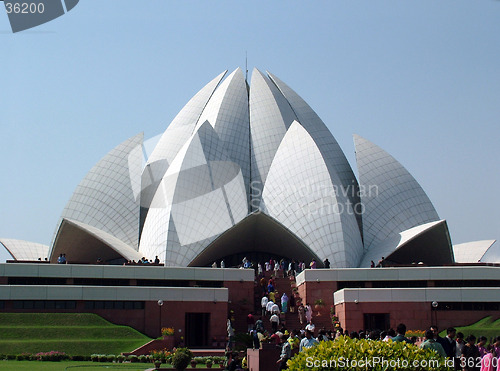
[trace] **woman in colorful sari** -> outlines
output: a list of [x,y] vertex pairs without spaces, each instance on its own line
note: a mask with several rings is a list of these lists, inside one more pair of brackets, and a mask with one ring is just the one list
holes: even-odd
[[494,366],[495,360],[494,362],[494,357],[495,351],[493,345],[489,345],[484,356],[482,357],[481,362],[481,367],[480,371],[495,371],[496,369]]
[[287,313],[288,305],[288,295],[287,297],[286,293],[283,293],[282,297],[281,295],[281,303],[282,311],[283,313]]
[[310,322],[312,319],[312,309],[309,303],[307,303],[305,307],[305,314],[307,322]]

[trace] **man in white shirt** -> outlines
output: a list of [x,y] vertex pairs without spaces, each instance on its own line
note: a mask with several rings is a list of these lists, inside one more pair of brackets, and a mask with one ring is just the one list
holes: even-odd
[[305,329],[308,330],[314,335],[315,330],[315,326],[312,322],[312,320],[306,325]]
[[301,340],[299,347],[299,352],[303,350],[304,349],[310,348],[318,344],[318,342],[317,340],[313,338],[313,334],[308,330],[306,330],[305,335],[306,337]]
[[235,336],[234,330],[232,326],[231,321],[229,318],[227,321],[227,325],[228,341],[227,348],[228,350],[232,350],[234,345],[234,334]]
[[271,312],[274,314],[280,314],[280,310],[278,305],[275,303],[274,303],[271,309]]
[[270,316],[271,312],[272,314],[272,307],[274,304],[274,302],[270,300],[269,300],[267,304],[266,305],[266,310]]
[[274,334],[277,331],[279,323],[279,316],[277,314],[273,314],[270,319],[271,324],[273,332]]
[[268,299],[267,295],[264,295],[261,300],[262,313],[262,316],[265,316],[266,312],[266,307],[268,303],[269,299]]

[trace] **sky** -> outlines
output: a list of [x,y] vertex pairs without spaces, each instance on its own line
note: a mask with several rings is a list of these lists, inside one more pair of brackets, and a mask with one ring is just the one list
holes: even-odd
[[301,95],[325,122],[343,149],[356,173],[352,134],[359,134],[386,150],[405,166],[426,191],[441,218],[447,220],[453,243],[499,238],[500,127],[500,0],[422,0],[418,1],[384,0],[239,1],[231,0],[149,0],[140,2],[129,0],[81,0],[68,14],[35,28],[12,34],[6,12],[0,11],[0,172],[0,238],[12,238],[50,244],[62,210],[80,181],[95,163],[118,144],[140,132],[151,138],[163,132],[176,114],[195,93],[222,71],[244,67],[247,54],[250,73],[254,67],[272,72]]

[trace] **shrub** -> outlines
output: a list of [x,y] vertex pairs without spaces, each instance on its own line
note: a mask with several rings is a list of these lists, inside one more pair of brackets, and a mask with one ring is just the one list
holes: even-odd
[[188,365],[189,365],[192,358],[193,358],[193,354],[192,353],[189,349],[185,348],[178,348],[173,355],[171,360],[172,364],[176,370],[185,370]]
[[235,350],[238,351],[246,351],[246,349],[251,348],[252,348],[253,344],[253,339],[251,335],[247,333],[237,333],[235,337]]
[[20,361],[27,360],[32,360],[31,354],[29,353],[24,353],[16,355],[16,360]]
[[71,355],[71,360],[74,361],[84,361],[85,359],[85,357],[80,355],[73,355],[72,357]]
[[101,363],[108,362],[108,360],[107,355],[101,354],[98,357],[98,362],[103,362]]
[[[367,369],[374,371],[394,369],[429,370],[438,371],[453,370],[445,365],[445,360],[434,351],[421,349],[414,345],[401,342],[386,342],[361,339],[353,339],[343,336],[334,341],[324,341],[313,347],[301,352],[288,361],[289,371],[301,371],[306,369],[315,370],[330,370]],[[354,362],[366,362],[373,362],[369,364],[353,363]],[[380,363],[372,363],[379,359]]]
[[226,357],[220,356],[213,356],[211,357],[213,362],[217,364],[224,363],[226,361]]
[[206,360],[206,357],[198,356],[196,357],[194,357],[193,360],[198,364],[204,364]]
[[146,363],[150,361],[149,358],[150,357],[145,355],[141,355],[139,356],[138,357],[138,362],[142,363]]
[[64,352],[52,351],[50,352],[41,352],[34,355],[34,359],[40,360],[41,361],[55,361],[68,360],[70,357],[66,354]]
[[108,362],[114,362],[116,358],[116,356],[114,355],[107,355],[107,357],[106,357]]
[[98,362],[99,359],[99,355],[97,354],[92,354],[90,357],[91,361],[94,362]]
[[131,363],[138,363],[139,361],[137,356],[135,355],[130,355],[129,354],[128,359]]
[[116,355],[116,361],[120,363],[124,363],[122,362],[124,361],[126,357],[122,355],[118,355],[117,357]]
[[7,355],[6,355],[5,359],[8,360],[14,360],[16,359],[16,355],[9,354]]

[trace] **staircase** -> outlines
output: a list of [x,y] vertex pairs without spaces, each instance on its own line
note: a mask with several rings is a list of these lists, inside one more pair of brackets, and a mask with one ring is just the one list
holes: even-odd
[[[332,329],[331,319],[329,313],[329,308],[325,308],[321,311],[321,315],[318,315],[318,311],[314,307],[314,303],[310,303],[313,310],[312,322],[316,327],[316,334],[319,329],[324,328],[328,330]],[[291,313],[289,307],[286,314],[281,313],[280,320],[280,324],[284,323],[286,327],[289,331],[295,329],[302,329],[307,325],[305,323],[301,325],[299,320],[297,308],[298,306],[296,303],[295,312]],[[274,277],[274,285],[276,290],[279,294],[279,298],[285,292],[289,298],[293,295],[291,283],[295,283],[295,279],[292,280],[288,277]],[[260,304],[262,296],[261,285],[257,285],[255,289],[255,301],[256,305],[255,316],[256,320],[260,318],[261,309]],[[271,327],[268,315],[264,318],[262,318],[263,323],[266,330],[271,331]],[[270,272],[266,272],[265,277],[267,281],[271,277]],[[281,309],[281,302],[278,303]]]

